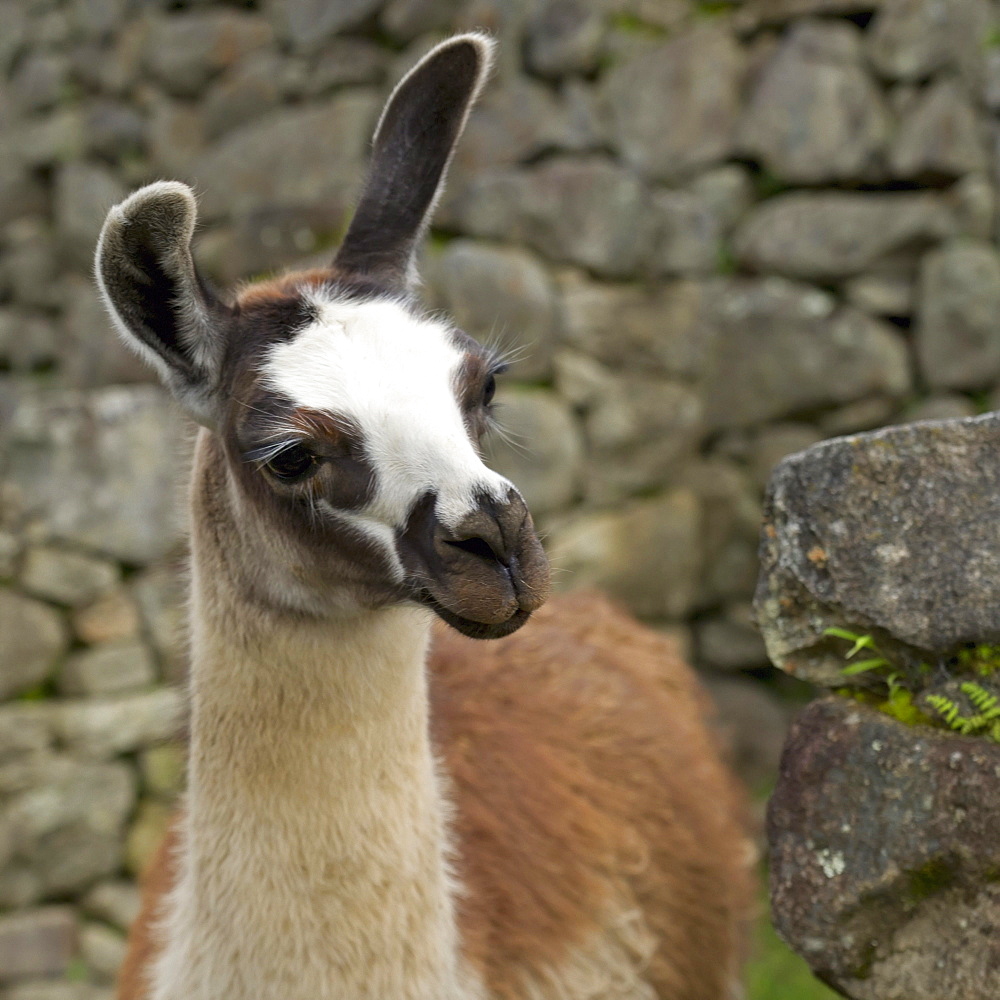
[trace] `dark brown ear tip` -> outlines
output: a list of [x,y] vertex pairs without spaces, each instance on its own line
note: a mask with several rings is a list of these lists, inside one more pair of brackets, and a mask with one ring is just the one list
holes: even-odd
[[484,78],[492,64],[495,44],[491,37],[481,32],[471,32],[455,36],[441,43],[429,53],[422,62],[426,64],[439,60],[455,64],[457,69],[467,70],[474,78]]
[[134,226],[141,227],[161,235],[166,240],[189,239],[193,231],[197,213],[197,207],[193,191],[186,185],[179,182],[163,181],[145,186],[111,209],[105,224],[105,239],[116,232],[123,239],[123,228]]

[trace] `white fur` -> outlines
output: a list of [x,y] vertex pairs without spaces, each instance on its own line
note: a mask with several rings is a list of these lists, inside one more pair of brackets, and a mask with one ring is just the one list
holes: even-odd
[[502,501],[513,487],[510,481],[485,467],[469,438],[454,391],[455,380],[463,359],[444,323],[415,317],[404,305],[389,299],[350,303],[314,297],[319,318],[287,342],[273,346],[263,366],[268,384],[298,405],[349,417],[360,429],[378,481],[376,497],[354,521],[361,527],[366,522],[401,529],[414,502],[429,489],[437,494],[436,511],[441,522],[452,528],[475,507],[474,494],[485,492]]
[[151,1000],[476,1000],[482,990],[461,964],[453,903],[455,888],[448,866],[447,810],[428,737],[425,661],[429,615],[417,608],[397,608],[355,616],[338,624],[268,618],[234,631],[227,624],[227,588],[196,572],[192,686],[192,733],[188,799],[179,882],[169,902],[165,925],[166,948],[154,968]]

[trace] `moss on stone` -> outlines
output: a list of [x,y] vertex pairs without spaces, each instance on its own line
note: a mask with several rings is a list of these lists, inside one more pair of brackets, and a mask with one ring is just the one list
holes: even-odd
[[918,869],[907,873],[907,883],[905,891],[906,902],[916,905],[932,896],[953,886],[956,880],[954,871],[945,859],[935,858],[929,861]]

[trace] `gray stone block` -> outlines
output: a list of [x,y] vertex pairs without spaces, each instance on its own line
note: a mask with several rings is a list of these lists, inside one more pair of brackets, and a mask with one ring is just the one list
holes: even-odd
[[[716,24],[682,32],[645,53],[616,66],[605,77],[601,87],[608,110],[612,140],[627,162],[656,180],[673,181],[686,178],[698,170],[727,158],[734,152],[745,56],[726,26]],[[706,66],[712,66],[712,72],[703,72]]]
[[1000,860],[995,832],[1000,821],[1000,748],[987,742],[905,725],[847,699],[827,698],[809,705],[795,721],[782,757],[778,783],[767,810],[772,908],[776,928],[824,980],[854,1000],[993,1000],[1000,987],[1000,892],[994,877]]
[[6,452],[0,474],[14,485],[25,513],[37,521],[39,534],[46,539],[64,541],[132,563],[145,564],[166,552],[179,538],[178,467],[184,433],[179,415],[162,391],[151,386],[105,388],[88,394],[40,390],[6,395],[0,403],[0,441]]
[[50,675],[58,659],[69,645],[67,630],[60,614],[50,606],[9,590],[0,588],[0,681],[0,697],[5,698],[26,690],[46,680]]
[[60,673],[59,686],[61,693],[72,696],[102,696],[150,686],[156,679],[156,670],[153,656],[145,643],[136,638],[122,641],[106,643],[72,655],[67,660]]
[[970,240],[947,244],[927,254],[921,262],[916,348],[924,377],[933,388],[975,389],[990,386],[1000,374],[1000,333],[996,321],[1000,306],[1000,255],[993,246],[984,242]]
[[31,977],[62,974],[66,969],[75,951],[79,933],[76,915],[69,906],[51,906],[9,915],[0,916],[0,985]]
[[25,555],[21,573],[20,582],[24,589],[43,599],[69,605],[79,606],[90,602],[113,587],[120,579],[120,571],[117,565],[111,562],[68,550],[47,546],[29,547]]
[[990,415],[966,420],[913,424],[825,442],[784,461],[773,474],[765,506],[761,551],[761,575],[754,604],[772,662],[792,674],[831,687],[843,686],[844,644],[824,637],[824,628],[835,626],[875,633],[891,649],[900,649],[901,662],[914,664],[922,656],[933,664],[965,642],[1000,641],[1000,546],[996,530],[1000,520],[1000,472],[994,459],[1000,442],[1000,416]]
[[889,131],[889,118],[879,89],[861,62],[861,34],[852,24],[804,20],[790,30],[759,75],[740,127],[740,145],[780,179],[791,183],[814,184],[875,176]]

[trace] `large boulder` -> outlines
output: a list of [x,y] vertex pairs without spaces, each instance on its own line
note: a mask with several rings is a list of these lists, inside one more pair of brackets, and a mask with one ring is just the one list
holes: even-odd
[[921,727],[908,726],[846,699],[828,698],[812,703],[795,721],[783,752],[778,782],[767,812],[773,920],[779,931],[825,981],[855,1000],[991,1000],[1000,994],[1000,842],[1000,745]]
[[938,663],[963,643],[1000,642],[1000,465],[995,461],[1000,441],[1000,414],[975,418],[913,424],[824,442],[782,461],[773,474],[765,504],[756,610],[771,660],[789,673],[832,688],[843,684],[844,645],[823,635],[826,627],[837,626],[877,635],[886,648],[897,650],[905,662]]

